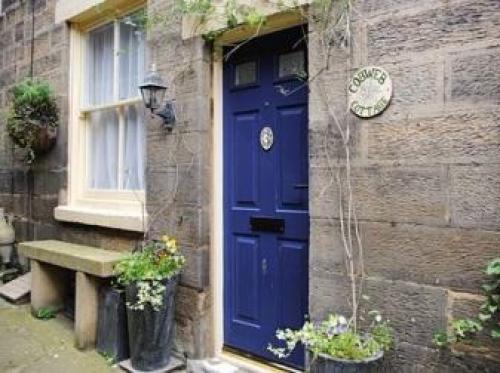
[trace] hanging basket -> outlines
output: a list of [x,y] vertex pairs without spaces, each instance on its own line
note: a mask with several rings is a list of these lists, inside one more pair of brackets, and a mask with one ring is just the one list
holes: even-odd
[[48,83],[43,82],[31,79],[26,79],[14,87],[12,91],[13,96],[12,103],[7,120],[7,130],[10,136],[17,145],[27,151],[26,157],[27,163],[32,163],[36,157],[46,153],[52,149],[56,143],[57,133],[57,129],[59,122],[59,112],[54,94]]

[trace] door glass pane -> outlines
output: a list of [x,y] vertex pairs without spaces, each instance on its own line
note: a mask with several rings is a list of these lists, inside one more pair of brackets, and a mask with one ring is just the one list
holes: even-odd
[[144,80],[145,65],[145,33],[140,21],[140,14],[124,17],[120,22],[119,70],[120,68],[119,81],[119,97],[121,100],[140,96],[138,86]]
[[131,190],[144,190],[144,183],[145,143],[145,137],[143,111],[140,107],[130,106],[125,109],[124,148],[124,160],[122,180],[122,189]]
[[305,75],[305,69],[304,52],[305,51],[301,50],[279,55],[279,78],[289,77],[294,76],[300,77]]
[[90,115],[88,145],[88,186],[92,189],[117,189],[118,152],[119,130],[118,117],[115,109],[112,110],[92,112]]
[[246,63],[237,64],[235,67],[235,77],[234,86],[242,86],[254,83],[257,81],[257,66],[255,61],[245,62]]
[[100,105],[113,101],[113,85],[114,65],[113,61],[114,31],[113,24],[109,24],[90,32],[88,39],[87,68],[87,80],[86,78],[87,91],[85,103],[88,105]]

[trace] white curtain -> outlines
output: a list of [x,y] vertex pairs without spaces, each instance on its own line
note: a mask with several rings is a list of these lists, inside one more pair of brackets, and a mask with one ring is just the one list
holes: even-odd
[[144,78],[145,66],[145,37],[144,32],[139,29],[129,22],[120,22],[120,80],[119,84],[120,88],[120,99],[124,99],[136,97],[140,95],[138,87]]
[[108,110],[106,111],[98,111],[94,112],[90,115],[89,162],[89,169],[90,173],[89,178],[90,188],[95,189],[118,189],[118,148],[119,128],[117,114],[115,110]]
[[129,190],[144,190],[144,175],[145,174],[144,165],[145,154],[144,153],[145,143],[144,122],[142,114],[142,110],[134,106],[130,106],[126,111],[125,131],[124,164],[123,170],[124,174],[122,178],[123,182],[122,188]]
[[[144,189],[145,138],[144,123],[140,110],[134,106],[127,106],[121,112],[117,109],[95,111],[91,113],[89,127],[88,184],[91,189],[113,189],[140,190]],[[86,103],[92,106],[111,103],[118,98],[122,100],[139,96],[138,86],[144,77],[145,65],[145,41],[143,33],[130,24],[120,22],[119,70],[118,97],[113,93],[114,59],[114,29],[113,24],[107,25],[89,33],[88,73]],[[123,143],[119,145],[120,133],[120,119],[123,124]],[[121,148],[123,156],[123,165],[119,167],[119,152]],[[122,175],[118,176],[119,169],[123,170]],[[122,181],[118,182],[120,176]]]
[[99,105],[112,102],[113,98],[113,87],[114,65],[113,51],[114,39],[114,29],[111,23],[89,33],[88,76],[87,104],[92,105]]

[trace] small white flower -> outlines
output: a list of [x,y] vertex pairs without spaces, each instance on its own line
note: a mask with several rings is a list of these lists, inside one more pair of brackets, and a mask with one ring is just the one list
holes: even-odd
[[339,321],[339,324],[343,325],[347,324],[347,321],[345,317],[343,316],[339,316],[338,323]]
[[382,317],[379,313],[377,316],[376,314],[375,321],[379,323],[382,321]]

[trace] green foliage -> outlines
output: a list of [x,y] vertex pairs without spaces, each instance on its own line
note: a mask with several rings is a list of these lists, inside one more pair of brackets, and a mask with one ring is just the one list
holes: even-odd
[[118,282],[123,285],[127,285],[134,282],[141,281],[159,281],[171,278],[179,273],[185,264],[185,258],[178,250],[176,240],[164,235],[162,240],[146,242],[141,250],[128,255],[119,262],[115,267],[115,272],[118,277]]
[[14,87],[12,91],[12,103],[7,120],[7,131],[17,145],[23,148],[27,149],[27,159],[28,163],[32,163],[35,159],[38,152],[38,144],[40,132],[44,129],[54,129],[58,126],[59,120],[59,111],[57,106],[55,97],[48,83],[42,81],[31,79],[25,79]]
[[110,366],[111,366],[118,362],[117,361],[116,356],[115,356],[112,354],[105,351],[98,351],[99,354],[105,359],[106,363]]
[[280,358],[285,358],[294,350],[298,343],[301,343],[315,355],[324,354],[338,358],[350,360],[360,360],[369,358],[375,356],[382,351],[390,349],[393,343],[393,332],[387,322],[383,322],[379,316],[373,322],[367,333],[358,333],[352,329],[352,323],[347,321],[345,317],[338,315],[330,315],[327,320],[317,324],[307,321],[301,329],[297,330],[285,329],[287,330],[278,330],[276,334],[277,339],[285,343],[285,347],[274,347],[269,345],[267,349]]
[[439,331],[434,334],[433,343],[440,347],[445,347],[451,344],[463,341],[467,341],[481,331],[486,327],[490,327],[490,334],[492,338],[500,338],[500,321],[495,318],[500,308],[500,257],[491,261],[486,268],[486,273],[489,277],[489,281],[485,284],[482,287],[486,297],[486,301],[481,305],[479,314],[477,315],[477,319],[463,319],[453,320],[451,324],[450,332]]
[[161,240],[146,242],[141,250],[133,253],[122,259],[115,267],[118,283],[125,286],[135,283],[138,289],[137,298],[133,303],[126,303],[129,308],[135,310],[142,310],[149,305],[153,310],[158,311],[163,303],[163,297],[165,286],[161,281],[167,279],[169,279],[180,273],[185,263],[185,257],[178,251],[176,240],[165,235]]
[[57,315],[57,311],[54,308],[50,307],[42,307],[36,312],[35,317],[42,320],[48,320],[53,318]]
[[187,15],[195,15],[204,17],[213,12],[214,8],[213,1],[211,0],[178,0],[177,6],[181,13]]

